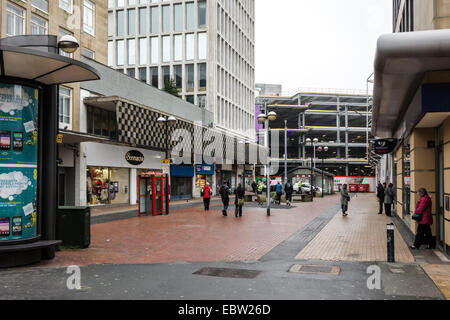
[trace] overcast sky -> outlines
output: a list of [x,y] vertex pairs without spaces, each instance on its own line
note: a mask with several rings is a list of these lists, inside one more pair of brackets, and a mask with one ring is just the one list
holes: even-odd
[[377,39],[382,34],[392,32],[392,0],[255,0],[256,14],[256,82],[261,83],[283,84],[283,92],[290,92],[300,87],[350,89],[366,90],[366,79],[372,73]]

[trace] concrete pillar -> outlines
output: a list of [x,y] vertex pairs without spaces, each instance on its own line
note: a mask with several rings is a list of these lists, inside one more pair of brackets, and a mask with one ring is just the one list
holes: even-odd
[[86,172],[87,164],[87,159],[86,148],[84,143],[79,143],[77,145],[79,152],[75,151],[75,164],[74,162],[75,170],[75,206],[84,206],[88,205],[87,202]]
[[129,190],[130,194],[130,204],[133,205],[137,204],[137,191],[138,193],[137,186],[137,170],[133,168],[131,169],[130,170],[130,186]]

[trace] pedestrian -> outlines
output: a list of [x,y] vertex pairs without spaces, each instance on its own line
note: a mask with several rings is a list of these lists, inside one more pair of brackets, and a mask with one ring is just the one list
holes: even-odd
[[301,194],[302,194],[302,181],[300,180],[297,185],[298,185],[298,193]]
[[283,192],[283,188],[281,183],[278,180],[276,187],[275,186],[276,196],[276,202],[277,204],[281,204],[281,197]]
[[253,181],[251,186],[252,186],[253,193],[256,195],[257,195],[257,187],[258,187],[255,181]]
[[219,191],[219,193],[220,193],[223,205],[223,209],[222,212],[223,216],[227,216],[227,211],[229,206],[229,202],[230,198],[229,197],[231,193],[231,190],[225,180]]
[[262,199],[262,195],[264,187],[264,185],[262,181],[260,181],[258,186],[257,193],[258,205],[262,205],[263,204]]
[[418,191],[420,198],[416,206],[415,213],[413,217],[417,216],[416,220],[418,224],[416,235],[414,243],[410,248],[415,249],[419,249],[422,244],[427,244],[427,249],[432,249],[432,236],[431,225],[433,224],[432,211],[432,201],[425,188],[420,188]]
[[236,196],[235,205],[236,203],[235,216],[236,217],[242,217],[242,209],[244,205],[245,201],[245,189],[243,188],[241,183],[239,183],[237,188],[235,192]]
[[286,203],[289,207],[290,206],[292,201],[293,185],[289,182],[291,181],[287,181],[287,183],[285,185]]
[[394,194],[393,185],[391,182],[386,189],[385,188],[385,194],[384,200],[385,210],[385,214],[390,217],[391,216],[391,211],[394,198]]
[[348,216],[347,212],[348,210],[348,202],[350,201],[350,197],[347,188],[347,184],[344,184],[341,190],[341,203],[342,213],[344,217]]
[[381,181],[379,181],[379,183],[377,187],[377,196],[379,203],[379,213],[377,214],[381,214],[383,213],[383,209],[385,194],[384,190],[385,188],[381,183]]
[[205,186],[202,191],[203,197],[204,207],[205,211],[209,211],[210,202],[211,198],[211,189],[208,182],[207,182]]

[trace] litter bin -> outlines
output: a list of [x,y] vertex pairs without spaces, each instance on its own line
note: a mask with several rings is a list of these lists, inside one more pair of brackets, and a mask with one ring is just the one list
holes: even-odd
[[58,240],[62,240],[62,246],[77,248],[87,248],[90,244],[90,225],[91,227],[90,218],[91,218],[90,211],[90,207],[59,207],[57,211],[56,224],[56,236]]

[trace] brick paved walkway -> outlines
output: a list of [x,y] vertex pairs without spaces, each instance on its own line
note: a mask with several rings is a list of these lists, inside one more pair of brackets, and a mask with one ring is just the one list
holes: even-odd
[[[386,229],[386,225],[393,220],[385,215],[377,215],[378,206],[375,195],[371,194],[358,194],[358,196],[353,198],[349,204],[349,215],[344,218],[340,212],[336,215],[324,229],[295,257],[299,260],[308,260],[313,259],[335,261],[387,261]],[[406,263],[415,261],[407,245],[402,238],[399,232],[395,230],[395,256],[396,262],[404,262]]]
[[422,265],[422,267],[439,288],[446,298],[448,300],[450,300],[450,265],[445,265],[425,264],[427,265]]
[[234,212],[230,211],[228,217],[223,217],[218,209],[205,213],[200,206],[173,211],[170,215],[166,216],[133,218],[92,225],[91,230],[91,245],[88,249],[80,250],[66,250],[57,252],[54,260],[42,263],[41,266],[56,266],[106,264],[136,264],[161,263],[183,261],[191,262],[224,261],[236,261],[257,260],[321,214],[329,207],[337,204],[338,196],[330,196],[323,199],[317,199],[312,203],[295,203],[296,208],[273,210],[271,216],[267,218],[265,208],[244,208],[244,216],[240,218],[234,218]]

